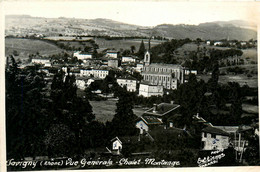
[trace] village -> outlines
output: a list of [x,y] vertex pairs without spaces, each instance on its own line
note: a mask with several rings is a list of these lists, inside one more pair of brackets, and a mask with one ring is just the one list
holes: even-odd
[[[101,159],[105,160],[111,158],[116,162],[122,158],[136,159],[140,157],[140,161],[134,167],[150,167],[144,163],[145,158],[154,158],[160,160],[173,160],[180,161],[180,166],[207,166],[207,162],[197,163],[198,159],[210,156],[216,150],[224,153],[223,159],[211,164],[215,165],[234,165],[256,163],[249,159],[260,156],[255,144],[259,138],[259,124],[258,113],[246,111],[242,106],[243,101],[248,104],[258,99],[256,94],[257,88],[251,88],[247,84],[219,83],[220,73],[220,67],[230,67],[223,73],[235,75],[235,67],[241,68],[245,65],[252,65],[253,63],[241,57],[239,50],[233,51],[239,47],[251,48],[256,46],[257,42],[253,41],[234,42],[225,40],[225,45],[222,41],[196,40],[169,40],[163,43],[151,46],[151,42],[155,38],[149,37],[146,41],[146,48],[143,39],[138,50],[133,45],[129,51],[117,50],[117,46],[112,49],[98,50],[98,45],[92,42],[93,47],[87,47],[82,51],[74,51],[70,54],[66,53],[49,56],[43,56],[39,54],[30,55],[29,60],[21,61],[18,68],[23,71],[21,75],[29,75],[25,72],[33,71],[41,75],[46,83],[45,93],[51,96],[54,83],[64,84],[64,89],[71,87],[76,88],[76,94],[79,98],[90,102],[90,106],[96,104],[92,108],[96,117],[99,122],[86,131],[93,132],[89,137],[92,142],[105,142],[103,143],[90,143],[90,149],[84,149],[83,157],[90,157],[94,160]],[[171,46],[175,49],[189,43],[193,43],[198,47],[196,57],[203,58],[208,55],[212,61],[209,60],[202,70],[192,63],[196,62],[193,56],[190,66],[186,64],[190,61],[177,58],[182,55],[175,51],[170,52],[172,58],[176,58],[175,64],[156,60],[156,47]],[[222,54],[214,60],[215,52],[205,50],[204,45],[213,47],[226,46],[228,44],[232,51],[228,56]],[[99,115],[97,110],[104,108],[106,102],[115,102],[117,107],[115,116],[107,114],[103,109],[104,116]],[[7,69],[14,65],[14,55],[7,57],[6,63]],[[210,79],[206,81],[201,80],[196,76],[202,73],[209,75]],[[67,154],[57,152],[52,158],[61,156],[65,159],[70,158]],[[78,132],[82,134],[81,130],[92,120],[87,120],[82,123]],[[36,159],[49,159],[47,155],[36,155]],[[74,144],[69,138],[66,143],[61,144],[69,146]],[[127,163],[120,163],[119,167],[128,167]],[[111,168],[118,167],[117,163],[105,168]],[[100,132],[100,126],[104,128],[101,134],[96,132]],[[61,81],[56,80],[59,76],[63,77]],[[246,76],[255,74],[249,71]],[[99,168],[95,166],[88,167],[83,168]],[[199,56],[204,52],[204,57]],[[71,86],[66,84],[73,82]],[[70,82],[69,78],[74,78]],[[249,151],[254,151],[253,155]],[[31,160],[28,156],[26,160]],[[51,101],[60,101],[54,99]],[[104,123],[99,125],[100,121]],[[49,139],[53,139],[51,135]]]

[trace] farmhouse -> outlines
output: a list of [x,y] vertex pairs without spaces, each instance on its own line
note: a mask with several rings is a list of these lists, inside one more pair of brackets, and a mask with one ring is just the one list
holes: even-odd
[[214,127],[209,126],[203,129],[202,130],[202,140],[201,138],[202,144],[202,150],[218,150],[227,149],[229,145],[229,134],[226,132],[222,130],[215,127]]
[[118,78],[117,81],[118,85],[122,87],[126,86],[127,91],[134,92],[136,91],[137,86],[137,82],[135,78],[129,77],[120,77],[122,78]]

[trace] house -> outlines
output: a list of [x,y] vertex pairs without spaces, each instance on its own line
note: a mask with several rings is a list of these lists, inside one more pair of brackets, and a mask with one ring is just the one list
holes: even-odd
[[228,133],[218,128],[210,126],[208,126],[202,129],[202,140],[201,138],[202,144],[202,150],[221,150],[226,149],[228,148],[230,144],[230,140],[229,135]]
[[111,150],[110,150],[107,148],[108,151],[114,155],[121,155],[123,149],[123,145],[129,145],[133,144],[134,145],[138,142],[140,141],[140,137],[138,136],[125,136],[123,137],[116,137],[112,139],[111,140]]
[[118,58],[118,51],[113,50],[109,50],[106,52],[106,56],[104,57],[111,58],[116,58],[114,59]]
[[122,141],[117,137],[116,137],[111,140],[112,144],[112,153],[118,155],[120,155],[122,148]]
[[163,126],[165,129],[172,128],[177,125],[177,121],[171,120],[179,116],[178,112],[178,108],[181,106],[172,102],[170,103],[166,103],[154,104],[154,106],[146,111],[144,113],[137,121],[136,126],[140,131],[140,134],[142,134],[154,129],[160,126]]
[[230,142],[233,146],[235,150],[242,152],[244,148],[248,146],[248,140],[244,137],[247,135],[253,135],[254,131],[252,127],[251,126],[247,126],[243,125],[244,126],[216,126],[214,127],[222,130],[228,133],[229,133],[230,137]]
[[46,58],[32,58],[31,62],[35,64],[42,64],[47,67],[50,67],[51,65],[50,59]]
[[119,67],[119,59],[115,58],[109,58],[108,61],[107,67],[108,65],[108,67],[117,68]]
[[136,62],[136,58],[134,57],[122,57],[122,63],[135,63]]
[[217,41],[219,42],[214,42],[214,46],[218,46],[223,45],[223,42]]
[[136,71],[138,72],[142,72],[144,65],[142,63],[138,63],[135,68]]
[[170,116],[176,113],[172,113],[177,111],[176,110],[181,106],[177,104],[174,104],[173,102],[171,103],[161,103],[157,105],[158,104],[154,104],[154,106],[146,111],[145,110],[144,114],[149,115],[150,115],[162,118],[164,116]]
[[84,90],[85,90],[86,86],[86,81],[88,80],[84,77],[76,77],[76,85],[79,89]]
[[80,76],[86,76],[91,77],[91,76],[95,78],[99,78],[103,79],[107,77],[106,76],[110,73],[109,72],[108,70],[96,69],[80,69]]
[[206,44],[209,45],[210,45],[211,42],[210,41],[206,41]]
[[144,134],[144,133],[149,131],[150,128],[150,130],[155,127],[163,124],[163,123],[161,119],[154,116],[147,115],[143,115],[143,117],[142,115],[136,124],[136,129],[137,127],[140,131],[140,134]]
[[149,97],[154,96],[163,96],[163,86],[159,85],[154,85],[144,82],[143,81],[140,85],[139,90],[139,96]]
[[81,53],[81,51],[78,51],[73,54],[74,57],[77,57],[78,60],[82,60],[84,63],[84,60],[88,59],[92,59],[92,54],[88,53],[83,53],[85,54]]
[[137,80],[135,78],[129,77],[120,77],[122,78],[117,78],[117,82],[119,86],[123,87],[126,86],[127,91],[131,92],[135,92],[137,87]]

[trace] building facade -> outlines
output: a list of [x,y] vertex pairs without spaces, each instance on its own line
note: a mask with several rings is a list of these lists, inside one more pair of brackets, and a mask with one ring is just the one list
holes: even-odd
[[163,86],[163,88],[168,89],[177,89],[178,82],[179,83],[183,83],[184,81],[184,68],[180,65],[168,64],[154,63],[150,63],[150,54],[148,50],[145,54],[144,61],[144,66],[142,71],[141,74],[143,76],[143,80],[148,82],[153,85]]
[[118,78],[117,81],[118,85],[122,87],[126,86],[127,90],[127,91],[134,92],[138,89],[136,89],[137,87],[137,83],[136,79],[130,78]]
[[202,130],[202,150],[220,150],[227,149],[230,143],[229,138],[229,134],[226,132],[220,129],[214,127],[208,126]]
[[108,50],[106,54],[106,57],[109,58],[118,58],[118,51]]
[[81,60],[92,59],[92,54],[82,54],[79,50],[77,53],[76,51],[73,55],[73,56],[78,58],[78,60]]
[[114,58],[110,58],[109,60],[108,58],[108,67],[117,68],[119,67],[119,60]]
[[95,78],[99,78],[102,79],[106,78],[106,77],[109,73],[109,71],[108,70],[94,69],[89,69],[91,70],[85,69],[80,69],[80,76],[86,76],[91,77],[91,76]]
[[162,96],[163,94],[163,86],[159,85],[153,85],[145,83],[141,83],[139,89],[139,96],[149,97],[154,96]]

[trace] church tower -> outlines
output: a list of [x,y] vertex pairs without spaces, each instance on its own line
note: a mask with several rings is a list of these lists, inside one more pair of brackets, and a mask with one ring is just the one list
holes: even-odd
[[150,38],[149,40],[149,44],[148,42],[149,46],[148,49],[145,54],[144,57],[144,64],[145,66],[149,66],[150,64]]
[[147,50],[144,56],[144,64],[145,66],[149,66],[150,64],[150,52],[148,51]]

